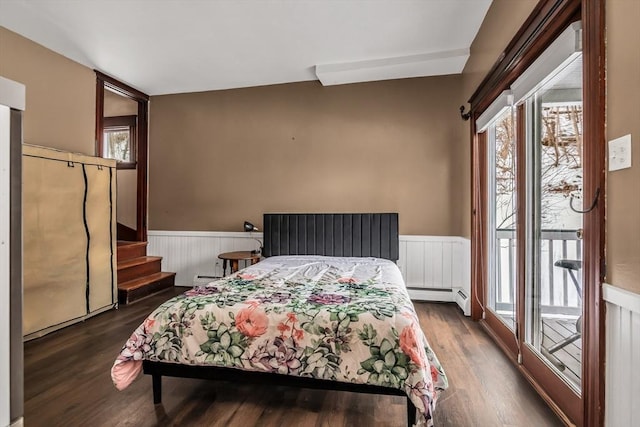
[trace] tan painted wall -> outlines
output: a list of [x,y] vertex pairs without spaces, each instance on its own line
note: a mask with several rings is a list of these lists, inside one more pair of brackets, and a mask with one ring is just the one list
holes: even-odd
[[138,109],[138,103],[131,99],[117,94],[109,90],[104,90],[104,117],[124,116],[131,115],[137,115]]
[[[117,172],[117,222],[135,230],[137,227],[137,169],[119,169]],[[104,116],[108,117],[132,115],[137,115],[138,103],[135,101],[112,92],[105,89],[104,96]]]
[[137,212],[137,169],[119,169],[117,172],[117,212],[116,216],[117,222],[135,230],[137,227],[137,220],[136,216]]
[[[537,4],[538,0],[494,0],[471,47],[471,55],[463,71],[463,92],[459,103],[469,109],[467,102],[529,15]],[[460,228],[463,236],[470,237],[471,231],[471,150],[469,129],[467,124],[467,133],[463,139],[460,148],[460,156],[461,184],[460,205],[463,212],[462,221]]]
[[240,231],[244,220],[250,220],[260,227],[263,212],[338,212],[397,211],[400,215],[400,232],[406,234],[458,235],[460,222],[459,189],[455,184],[459,174],[456,145],[464,135],[464,126],[458,115],[460,75],[325,87],[316,81],[254,88],[152,97],[150,121],[150,166],[149,229]]
[[607,173],[607,263],[608,267],[607,282],[640,294],[640,110],[637,104],[640,97],[640,12],[640,2],[636,0],[607,0],[606,5],[607,45],[607,138],[612,139],[628,134],[632,134],[632,168]]
[[92,155],[95,149],[95,75],[92,70],[0,26],[0,75],[26,85],[26,110],[24,116],[24,141],[31,144],[39,145]]

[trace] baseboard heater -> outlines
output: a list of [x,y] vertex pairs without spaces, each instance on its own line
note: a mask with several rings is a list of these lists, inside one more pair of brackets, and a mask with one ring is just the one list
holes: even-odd
[[454,299],[455,301],[462,310],[466,316],[470,316],[470,299],[468,295],[461,289],[459,289],[455,294]]
[[462,310],[465,316],[470,316],[470,298],[463,289],[454,287],[453,289],[449,288],[432,288],[414,287],[408,286],[407,288],[410,298],[415,301],[426,301],[449,302],[455,302]]
[[203,286],[217,279],[218,279],[222,278],[220,276],[202,275],[196,275],[193,280],[193,286]]

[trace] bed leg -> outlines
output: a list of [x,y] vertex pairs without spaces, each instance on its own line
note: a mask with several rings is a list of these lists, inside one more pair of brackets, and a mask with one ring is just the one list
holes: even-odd
[[408,427],[412,427],[415,425],[416,421],[416,407],[412,402],[407,396],[407,425]]
[[154,374],[153,373],[152,378],[153,398],[154,404],[160,404],[162,399],[162,376],[158,374]]

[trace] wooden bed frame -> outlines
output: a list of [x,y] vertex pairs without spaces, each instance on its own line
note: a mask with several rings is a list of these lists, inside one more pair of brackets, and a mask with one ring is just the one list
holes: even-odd
[[[264,256],[285,255],[311,255],[377,257],[397,261],[399,249],[397,213],[372,213],[368,214],[264,214]],[[353,392],[407,397],[407,426],[413,426],[416,421],[416,408],[403,390],[373,385],[341,382],[305,377],[290,376],[273,373],[241,370],[222,367],[184,365],[144,360],[143,365],[143,373],[152,376],[154,404],[160,404],[162,399],[162,376],[230,381],[254,384]]]

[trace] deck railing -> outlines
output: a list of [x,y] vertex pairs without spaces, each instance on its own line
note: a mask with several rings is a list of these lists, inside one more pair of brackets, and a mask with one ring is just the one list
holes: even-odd
[[[542,314],[557,314],[577,316],[581,313],[581,299],[567,270],[553,265],[557,260],[562,259],[582,260],[582,243],[578,237],[577,230],[542,230],[540,245],[540,292],[539,296]],[[498,273],[496,277],[496,309],[512,312],[514,305],[514,289],[516,273],[516,244],[514,230],[506,229],[498,229],[496,234],[498,255],[496,268]],[[580,284],[581,272],[576,272],[576,277]]]

